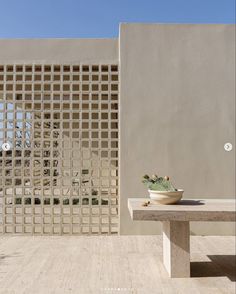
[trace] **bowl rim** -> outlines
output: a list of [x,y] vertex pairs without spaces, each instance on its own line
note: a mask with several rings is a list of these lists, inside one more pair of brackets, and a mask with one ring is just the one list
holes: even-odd
[[177,189],[177,191],[166,191],[152,190],[148,189],[148,192],[161,193],[173,193],[184,192],[184,190],[182,189]]

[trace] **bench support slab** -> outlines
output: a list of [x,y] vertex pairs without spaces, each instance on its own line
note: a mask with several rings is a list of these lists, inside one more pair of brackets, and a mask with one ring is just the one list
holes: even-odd
[[175,278],[181,278],[190,277],[190,229],[188,221],[163,221],[163,261],[166,268],[168,272],[170,277]]

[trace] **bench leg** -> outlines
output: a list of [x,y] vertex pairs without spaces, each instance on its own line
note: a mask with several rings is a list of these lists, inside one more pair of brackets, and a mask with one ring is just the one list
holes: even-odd
[[168,272],[170,277],[178,278],[190,277],[190,235],[189,222],[185,221],[163,221],[163,261],[166,268]]

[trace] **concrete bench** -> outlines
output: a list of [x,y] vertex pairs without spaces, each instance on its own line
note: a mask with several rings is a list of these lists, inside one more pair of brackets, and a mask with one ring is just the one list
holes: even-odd
[[194,200],[190,199],[182,200],[178,203],[174,205],[162,205],[151,202],[148,206],[142,206],[143,203],[150,199],[144,198],[128,198],[128,206],[132,220],[137,221],[161,221],[163,225],[163,262],[168,272],[170,277],[190,277],[190,230],[189,221],[236,221],[235,204],[236,206],[235,200],[231,199],[222,200],[218,199],[208,199]]

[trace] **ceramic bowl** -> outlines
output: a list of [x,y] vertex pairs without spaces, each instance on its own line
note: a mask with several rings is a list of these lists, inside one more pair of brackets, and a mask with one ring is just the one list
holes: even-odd
[[151,200],[159,204],[173,204],[177,202],[182,198],[183,194],[184,191],[181,189],[176,190],[178,191],[160,191],[148,190],[148,191],[150,195]]

